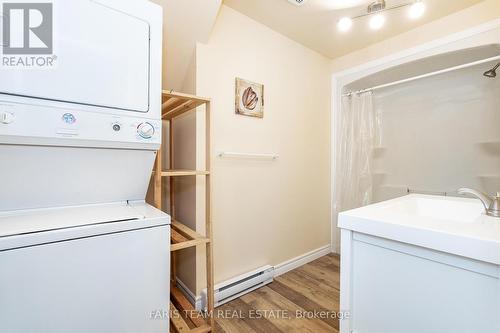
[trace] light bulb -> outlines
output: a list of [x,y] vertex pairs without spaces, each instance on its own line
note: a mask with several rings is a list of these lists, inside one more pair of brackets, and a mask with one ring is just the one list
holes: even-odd
[[424,13],[426,8],[425,4],[421,1],[418,1],[416,2],[410,6],[409,13],[409,17],[412,19],[417,19],[421,17]]
[[353,23],[352,19],[348,17],[341,18],[338,22],[337,26],[340,31],[344,32],[350,30],[350,27],[351,29]]
[[369,25],[371,29],[376,30],[380,29],[384,24],[385,22],[385,16],[381,14],[375,14],[370,20]]

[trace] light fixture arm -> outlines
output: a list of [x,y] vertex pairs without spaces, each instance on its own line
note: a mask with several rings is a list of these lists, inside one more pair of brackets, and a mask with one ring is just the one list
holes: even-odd
[[400,4],[389,7],[386,7],[386,3],[385,0],[374,0],[368,7],[366,13],[359,15],[351,17],[344,17],[339,20],[337,24],[339,31],[345,32],[349,30],[353,24],[353,20],[361,18],[370,16],[374,15],[370,20],[370,27],[374,30],[378,30],[384,25],[385,19],[384,15],[381,15],[381,13],[396,9],[402,8],[410,5],[409,17],[412,19],[416,19],[423,15],[425,8],[425,3],[421,0],[415,0]]
[[410,6],[416,3],[421,1],[413,1],[411,2],[405,3],[389,7],[385,7],[382,9],[374,11],[368,11],[367,13],[351,17],[352,20],[356,19],[369,16],[380,13],[405,7]]

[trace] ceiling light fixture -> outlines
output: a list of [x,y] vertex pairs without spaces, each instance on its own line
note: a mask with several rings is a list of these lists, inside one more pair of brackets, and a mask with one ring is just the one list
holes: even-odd
[[351,28],[353,24],[355,19],[371,16],[369,21],[369,25],[372,30],[376,30],[381,29],[384,25],[386,21],[386,16],[382,14],[384,12],[409,6],[409,17],[413,19],[420,18],[425,12],[426,7],[423,0],[415,0],[410,2],[397,5],[390,7],[386,7],[386,0],[376,0],[371,3],[368,7],[366,13],[357,16],[351,17],[345,17],[339,20],[337,24],[338,29],[343,32],[347,31]]
[[421,17],[425,12],[426,7],[424,3],[421,1],[417,1],[410,6],[409,11],[409,17],[412,19],[417,19]]
[[367,10],[369,14],[374,14],[372,13],[380,12],[386,9],[386,5],[385,0],[376,0],[369,5]]
[[337,25],[339,30],[343,32],[349,31],[352,26],[353,22],[351,18],[347,17],[343,17],[345,18],[340,19]]
[[372,30],[379,30],[385,23],[385,16],[381,14],[377,14],[373,16],[372,16],[370,20],[369,25]]

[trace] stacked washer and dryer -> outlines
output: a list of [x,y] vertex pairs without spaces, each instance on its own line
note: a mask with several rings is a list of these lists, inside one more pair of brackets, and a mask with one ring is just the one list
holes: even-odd
[[127,1],[119,0],[53,0],[53,22],[55,66],[47,69],[27,69],[1,68],[0,76],[0,333],[151,333],[168,332],[170,237],[170,216],[144,203],[157,150],[161,142],[161,96],[162,12],[160,7],[144,0]]

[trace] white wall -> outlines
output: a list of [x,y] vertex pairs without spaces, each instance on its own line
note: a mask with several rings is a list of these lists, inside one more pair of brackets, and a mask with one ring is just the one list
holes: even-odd
[[[198,95],[211,97],[213,117],[213,149],[241,152],[278,153],[281,157],[276,161],[263,161],[213,158],[213,213],[216,281],[222,281],[266,264],[275,265],[310,251],[330,244],[330,111],[329,60],[320,55],[231,9],[223,5],[208,45],[198,45],[196,85]],[[265,84],[265,114],[263,119],[259,119],[236,115],[234,109],[234,93],[236,76]]]

